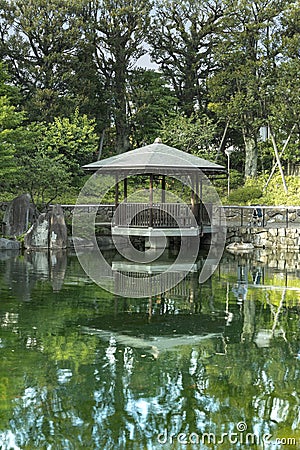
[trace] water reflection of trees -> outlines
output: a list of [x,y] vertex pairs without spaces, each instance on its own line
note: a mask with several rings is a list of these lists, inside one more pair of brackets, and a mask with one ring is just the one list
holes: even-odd
[[[83,448],[137,448],[147,448],[152,440],[154,444],[158,434],[167,428],[169,436],[184,432],[213,432],[220,436],[221,430],[230,430],[242,419],[246,420],[249,427],[261,435],[266,432],[272,432],[281,425],[296,430],[299,405],[294,396],[297,379],[297,366],[289,364],[289,371],[282,369],[279,361],[285,361],[285,348],[276,349],[267,355],[263,353],[259,355],[254,347],[244,347],[243,351],[238,345],[228,346],[226,355],[212,355],[214,348],[213,342],[206,348],[186,348],[176,352],[166,353],[160,361],[142,357],[141,352],[126,347],[120,348],[111,342],[104,348],[97,348],[94,364],[81,364],[77,372],[71,360],[50,363],[48,378],[44,372],[27,374],[27,384],[20,398],[16,400],[10,427],[11,431],[18,436],[20,447],[30,445],[34,448],[43,448],[44,444],[58,443],[65,448],[80,448],[80,442],[84,442]],[[59,378],[56,388],[52,387],[53,377]],[[93,341],[94,337],[89,337],[88,342]]]
[[[1,305],[0,340],[1,367],[0,372],[0,442],[4,450],[13,439],[20,448],[86,448],[157,448],[157,435],[167,430],[168,434],[212,432],[219,438],[222,432],[235,432],[237,423],[244,419],[249,430],[260,436],[267,432],[280,437],[296,436],[299,428],[299,400],[297,389],[299,374],[299,297],[295,297],[295,290],[261,289],[248,286],[247,297],[242,303],[238,303],[232,288],[237,281],[237,270],[240,260],[231,259],[205,285],[199,286],[192,280],[192,295],[182,298],[173,292],[148,300],[124,299],[106,295],[96,287],[84,282],[79,272],[70,271],[69,261],[63,291],[54,293],[48,278],[36,283],[30,292],[30,301],[21,303],[9,298]],[[158,335],[165,337],[197,335],[214,332],[218,335],[176,347],[162,347],[158,358],[129,338],[138,337],[142,341]],[[272,335],[265,346],[256,343],[257,333],[262,330],[271,330]],[[106,330],[105,339],[97,333],[84,333],[84,327]],[[269,283],[276,278],[278,272],[264,270],[264,277]],[[21,289],[13,291],[13,295],[20,299]],[[232,449],[232,444],[225,442],[221,448]],[[0,285],[5,290],[5,279],[2,274]],[[122,338],[118,342],[118,335],[128,336],[128,343]],[[250,274],[247,285],[251,285]],[[228,312],[232,315],[228,323]]]

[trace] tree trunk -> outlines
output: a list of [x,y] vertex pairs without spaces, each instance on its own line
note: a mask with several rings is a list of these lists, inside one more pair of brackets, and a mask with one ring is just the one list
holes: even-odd
[[119,49],[119,59],[115,65],[115,78],[113,86],[114,104],[115,102],[114,113],[114,118],[116,130],[116,136],[115,149],[117,154],[125,152],[130,148],[129,135],[129,128],[127,116],[126,82],[126,60],[124,55],[122,49]]
[[243,130],[243,136],[245,147],[245,178],[254,177],[256,177],[257,173],[257,162],[258,158],[256,141],[254,137],[247,135]]
[[115,150],[117,154],[120,154],[129,150],[130,146],[129,136],[128,125],[127,125],[125,117],[121,117],[121,115],[117,115],[116,117],[115,115],[116,136]]

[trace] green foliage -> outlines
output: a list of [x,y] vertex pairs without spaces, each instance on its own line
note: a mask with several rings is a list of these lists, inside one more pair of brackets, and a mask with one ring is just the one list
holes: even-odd
[[282,51],[281,42],[282,27],[280,21],[281,12],[287,6],[288,2],[284,0],[276,3],[270,0],[266,1],[261,0],[255,1],[232,2],[232,13],[227,22],[227,30],[218,43],[216,51],[216,57],[220,66],[208,81],[211,100],[210,109],[220,118],[224,120],[229,119],[231,128],[239,130],[243,137],[245,152],[245,177],[252,177],[257,175],[258,150],[257,144],[260,127],[268,122],[278,122],[278,118],[284,116],[277,111],[281,103],[285,102],[283,92],[276,96],[274,87],[278,79],[282,77],[280,60]]
[[[228,184],[228,178],[226,177],[222,177],[214,179],[213,180],[213,185],[216,189],[220,197],[224,199],[224,202],[228,202],[227,196]],[[244,183],[244,179],[243,174],[239,171],[234,169],[230,169],[230,188],[231,192],[241,187]]]
[[73,73],[77,50],[80,46],[83,30],[84,21],[82,15],[83,6],[87,4],[86,0],[69,1],[51,0],[47,1],[43,0],[28,1],[22,0],[15,2],[6,0],[0,10],[2,27],[2,36],[3,48],[13,81],[21,84],[26,93],[23,97],[23,103],[26,107],[32,120],[51,120],[57,115],[69,113],[67,97],[69,97],[68,86],[69,80]]
[[189,117],[197,108],[202,112],[206,112],[207,100],[207,87],[206,80],[211,68],[213,48],[212,42],[217,42],[219,32],[222,28],[222,21],[226,14],[225,2],[218,2],[187,0],[176,2],[172,0],[155,0],[155,7],[156,13],[148,34],[148,39],[151,45],[151,53],[154,60],[159,63],[162,71],[169,80],[178,99],[181,111]]
[[[63,161],[68,171],[73,178],[73,182],[78,176],[83,175],[81,166],[90,162],[95,159],[97,148],[98,138],[94,130],[95,126],[95,122],[91,120],[85,115],[81,116],[77,109],[75,113],[71,118],[64,118],[56,117],[54,121],[47,125],[43,124],[44,130],[44,135],[39,147],[43,153],[55,158],[59,156]],[[39,123],[36,127],[40,127]]]
[[260,188],[253,186],[246,186],[238,188],[230,193],[228,200],[230,204],[239,205],[246,205],[257,204],[261,203],[262,192]]
[[300,112],[299,99],[300,79],[299,81],[300,62],[299,58],[284,61],[277,69],[276,79],[275,79],[272,87],[273,95],[273,100],[270,105],[269,121],[279,138],[278,141],[284,140],[289,133],[293,125],[298,122]]
[[72,187],[81,186],[83,174],[81,166],[86,163],[91,162],[95,157],[95,152],[97,148],[97,136],[94,131],[95,124],[85,116],[80,116],[77,110],[72,118],[56,118],[52,123],[32,123],[26,127],[19,127],[16,131],[19,137],[15,143],[16,151],[16,164],[18,171],[15,175],[14,190],[20,192],[29,192],[35,204],[43,207],[54,200],[58,196],[63,194]]
[[282,180],[280,174],[276,173],[271,180],[266,189],[265,186],[268,178],[268,174],[261,175],[255,179],[248,179],[243,187],[231,191],[229,198],[225,200],[231,204],[242,205],[253,205],[257,204],[275,206],[283,205],[290,206],[299,206],[300,200],[300,178],[292,176],[285,176],[288,189],[288,193],[286,194],[283,188]]
[[284,191],[281,177],[279,173],[278,173],[273,176],[270,183],[267,188],[264,192],[263,200],[265,205],[292,205],[299,206],[300,202],[300,178],[292,176],[286,176],[286,182],[288,189],[288,194]]
[[8,186],[17,170],[15,162],[15,143],[18,135],[17,128],[22,122],[24,118],[24,114],[17,111],[15,107],[11,105],[9,99],[5,96],[0,96],[0,172],[0,185],[2,189]]
[[139,146],[152,143],[160,134],[160,129],[164,120],[169,116],[174,116],[177,100],[174,94],[166,84],[166,79],[159,73],[149,70],[140,69],[133,71],[130,80],[130,102],[132,103],[130,120],[132,131],[132,138],[134,146]]
[[[130,126],[128,118],[128,111],[127,84],[129,77],[129,73],[135,63],[142,55],[146,53],[144,46],[145,37],[150,23],[151,2],[148,0],[131,0],[126,3],[122,0],[117,0],[113,2],[109,0],[101,0],[98,2],[90,3],[92,10],[90,21],[91,33],[89,33],[89,39],[97,64],[97,68],[100,74],[104,77],[106,90],[109,92],[108,109],[108,114],[114,125],[116,133],[115,146],[115,151],[120,154],[130,148],[129,134],[130,136]],[[97,16],[97,20],[93,19]]]
[[296,2],[288,2],[287,8],[285,10],[283,14],[282,22],[283,28],[283,43],[282,50],[284,55],[290,57],[294,61],[299,60],[300,37],[299,30],[300,21],[299,14],[299,4]]
[[216,126],[211,119],[209,119],[206,115],[194,114],[189,117],[179,114],[165,121],[160,131],[160,136],[164,144],[176,147],[182,150],[200,157],[210,159],[210,160],[214,159],[216,153],[214,147],[214,140],[216,136]]
[[61,157],[53,157],[43,153],[41,150],[38,150],[33,157],[27,156],[23,156],[20,162],[22,163],[23,168],[18,178],[18,184],[23,192],[28,192],[31,196],[33,203],[40,209],[44,208],[44,207],[54,201],[57,196],[70,187],[70,175]]
[[[80,184],[80,166],[96,156],[96,136],[84,131],[87,118],[95,118],[94,131],[104,136],[103,157],[151,142],[160,134],[165,142],[208,159],[214,159],[214,152],[210,149],[219,147],[225,124],[229,123],[223,147],[231,143],[240,149],[232,163],[235,169],[244,168],[246,177],[262,173],[272,168],[273,150],[269,143],[259,143],[259,130],[262,125],[271,125],[279,149],[299,119],[299,3],[286,0],[230,1],[184,0],[179,4],[171,0],[155,0],[154,5],[148,0],[127,2],[103,0],[92,2],[87,0],[49,1],[2,0],[0,7],[1,33],[0,50],[5,66],[0,63],[0,96],[7,99],[7,107],[15,107],[5,126],[8,139],[3,135],[0,152],[2,174],[1,187],[6,189],[15,155],[37,151],[37,144],[24,134],[33,132],[32,128],[37,121],[45,132],[37,139],[44,155],[55,158],[57,154],[63,155],[73,184]],[[296,164],[299,160],[299,127],[296,127],[283,159]],[[158,71],[138,69],[137,61],[148,50],[153,60],[158,66]],[[24,107],[28,130],[23,129],[19,109]],[[70,117],[77,107],[77,121]],[[0,109],[6,114],[5,107],[2,103]],[[85,150],[80,144],[83,139]]]

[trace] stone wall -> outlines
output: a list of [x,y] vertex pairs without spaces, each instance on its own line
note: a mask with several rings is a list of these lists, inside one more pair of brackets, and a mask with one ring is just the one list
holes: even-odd
[[[100,205],[98,209],[95,221],[97,223],[105,222],[103,223],[111,222],[112,220],[113,215],[114,211],[114,205]],[[74,205],[62,205],[62,206],[64,213],[66,219],[71,220],[72,220],[72,216],[74,208]],[[86,212],[90,212],[92,213],[94,209],[93,205],[89,206],[79,207],[78,205],[78,210],[82,210],[82,213]]]
[[252,243],[256,247],[262,248],[279,249],[291,250],[295,251],[300,249],[300,228],[265,228],[255,227],[251,228],[247,227],[229,227],[227,231],[227,245],[231,243],[238,242]]

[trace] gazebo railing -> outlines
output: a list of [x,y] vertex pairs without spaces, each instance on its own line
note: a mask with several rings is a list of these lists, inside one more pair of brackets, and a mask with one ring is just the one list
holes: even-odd
[[[195,226],[195,221],[193,218],[191,211],[191,206],[183,203],[170,203],[154,204],[150,208],[148,203],[121,203],[115,212],[113,226],[143,227],[164,228],[189,228]],[[199,210],[198,204],[195,209],[196,212],[196,222]]]

